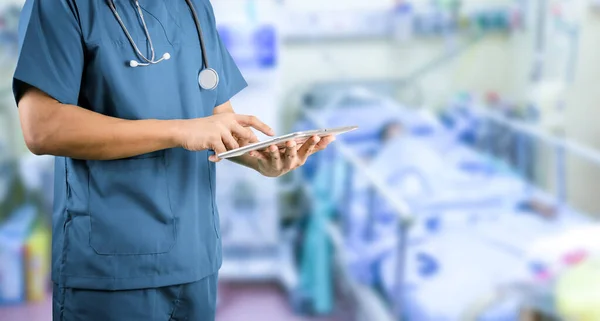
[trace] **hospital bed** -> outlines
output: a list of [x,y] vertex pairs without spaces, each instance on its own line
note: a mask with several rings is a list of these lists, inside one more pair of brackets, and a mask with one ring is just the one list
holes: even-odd
[[[568,229],[589,224],[591,220],[523,179],[519,171],[494,162],[494,158],[478,153],[461,143],[452,132],[441,126],[426,112],[403,108],[379,94],[372,94],[362,89],[341,90],[319,107],[306,108],[304,113],[307,123],[317,127],[339,125],[352,119],[362,128],[352,135],[343,136],[335,146],[335,158],[349,166],[347,173],[355,179],[340,205],[342,231],[345,239],[340,250],[348,252],[346,265],[352,277],[362,283],[376,285],[394,308],[395,315],[411,320],[458,320],[467,316],[479,299],[505,285],[527,280],[531,275],[531,268],[528,264],[527,251],[537,239],[554,235]],[[380,149],[377,132],[381,126],[396,119],[405,125],[413,144],[399,144],[390,148],[388,154]],[[518,316],[519,300],[508,301],[479,315],[481,320],[515,320]],[[520,206],[530,198],[541,199],[555,204],[557,211],[553,220],[537,216]],[[423,159],[411,162],[417,146],[428,146]],[[540,138],[522,126],[515,128],[518,132]],[[576,145],[576,150],[589,157],[591,152]],[[565,141],[550,141],[563,147],[573,145]],[[402,147],[410,157],[405,161],[401,156]],[[398,171],[405,179],[392,179]],[[372,157],[376,151],[382,157]],[[345,184],[346,179],[336,183]]]

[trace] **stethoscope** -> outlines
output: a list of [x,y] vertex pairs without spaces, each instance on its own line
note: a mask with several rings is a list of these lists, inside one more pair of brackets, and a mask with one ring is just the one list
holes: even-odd
[[[164,53],[160,59],[156,60],[154,46],[147,27],[142,10],[137,0],[135,0],[136,8],[144,29],[145,34],[150,46],[151,54],[150,58],[147,57],[141,52],[125,26],[120,16],[117,11],[114,0],[109,0],[109,5],[111,9],[135,51],[139,57],[141,57],[144,62],[140,62],[136,60],[129,60],[129,66],[133,68],[140,66],[147,66],[160,63],[165,60],[169,60],[171,56],[168,52]],[[203,68],[200,72],[198,78],[198,82],[201,88],[207,90],[214,90],[218,86],[219,80],[218,73],[213,69],[209,67],[201,26],[195,9],[190,0],[185,0],[192,13],[193,18],[195,23],[201,47],[203,62]]]

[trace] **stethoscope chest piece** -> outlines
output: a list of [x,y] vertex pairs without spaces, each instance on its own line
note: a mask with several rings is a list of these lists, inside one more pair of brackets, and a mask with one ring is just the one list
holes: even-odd
[[198,81],[201,88],[207,90],[213,90],[217,88],[219,82],[219,78],[218,74],[214,69],[210,68],[205,68],[200,71],[198,78]]

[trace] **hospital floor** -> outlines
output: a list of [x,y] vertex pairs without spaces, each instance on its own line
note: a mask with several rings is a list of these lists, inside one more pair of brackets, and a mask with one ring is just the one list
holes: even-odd
[[[286,296],[276,285],[268,284],[221,284],[220,287],[221,302],[217,314],[217,321],[266,320],[268,315],[268,321],[342,321],[342,318],[314,317],[303,317],[294,315],[288,304]],[[0,307],[0,321],[51,321],[51,297],[45,301],[40,303],[25,306],[11,307]]]

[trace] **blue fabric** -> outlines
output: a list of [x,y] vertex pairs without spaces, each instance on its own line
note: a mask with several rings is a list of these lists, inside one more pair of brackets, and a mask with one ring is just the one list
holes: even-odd
[[53,321],[77,321],[81,320],[90,321],[154,321],[177,320],[191,320],[214,321],[216,312],[217,290],[217,275],[215,274],[193,283],[156,288],[118,291],[104,291],[68,288],[61,287],[55,284],[53,288]]
[[[107,161],[89,161],[60,157],[56,158],[53,224],[53,281],[65,287],[107,290],[118,290],[166,286],[197,281],[216,272],[221,264],[221,248],[218,213],[215,203],[215,165],[207,160],[212,151],[190,152],[180,148],[159,151],[126,159]],[[172,59],[147,67],[130,68],[127,64],[132,58],[140,61],[105,1],[73,0],[27,0],[22,14],[19,58],[12,85],[17,103],[28,86],[35,86],[63,104],[73,104],[105,115],[126,119],[188,119],[212,115],[213,108],[227,101],[247,85],[241,74],[217,33],[213,10],[208,0],[193,0],[201,23],[210,66],[219,72],[221,82],[215,91],[200,89],[197,79],[202,66],[201,49],[191,12],[184,0],[140,0],[157,56],[169,51]],[[140,50],[150,56],[144,32],[131,0],[115,0],[119,13]]]

